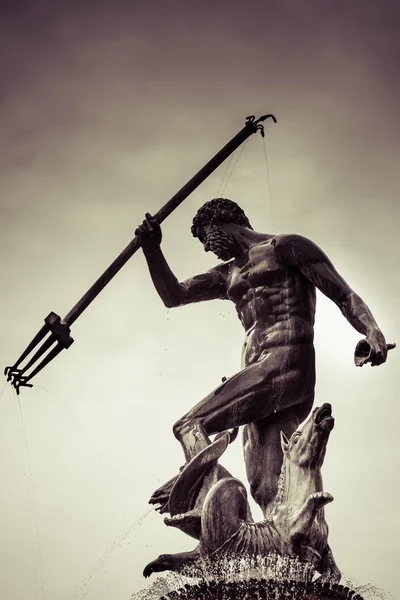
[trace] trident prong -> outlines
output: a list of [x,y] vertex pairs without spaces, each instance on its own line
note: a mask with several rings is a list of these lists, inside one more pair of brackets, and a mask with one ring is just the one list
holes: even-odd
[[248,116],[246,119],[246,125],[251,126],[255,132],[260,130],[261,135],[264,139],[265,135],[264,125],[261,123],[270,117],[274,122],[275,123],[277,123],[277,120],[273,114],[265,114],[267,115],[263,115],[257,119],[256,120],[254,115]]

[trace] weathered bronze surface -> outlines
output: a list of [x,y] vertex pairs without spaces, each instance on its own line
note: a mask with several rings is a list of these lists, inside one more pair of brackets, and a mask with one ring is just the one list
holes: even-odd
[[[266,515],[275,496],[282,460],[280,431],[289,437],[310,412],[314,400],[315,362],[313,343],[316,287],[336,303],[345,317],[356,330],[365,336],[362,357],[354,356],[357,364],[381,365],[388,355],[386,341],[367,305],[347,284],[321,249],[308,239],[298,235],[273,235],[254,232],[242,210],[228,199],[215,199],[205,204],[195,217],[192,232],[203,244],[206,251],[210,250],[225,262],[206,272],[180,283],[172,272],[161,250],[161,230],[155,219],[148,215],[142,225],[136,230],[156,289],[166,306],[171,307],[213,299],[232,300],[245,331],[241,371],[228,379],[193,408],[174,425],[174,434],[181,443],[187,462],[210,443],[209,436],[244,424],[244,454],[251,493]],[[166,511],[171,486],[170,482],[154,493],[151,501]],[[365,357],[365,346],[370,349]]]
[[[296,558],[316,569],[324,580],[336,582],[341,578],[327,543],[328,530],[322,507],[334,498],[322,490],[321,467],[329,434],[333,426],[330,404],[316,410],[301,432],[296,431],[309,414],[313,405],[315,384],[314,321],[317,288],[335,302],[349,323],[365,337],[356,347],[354,358],[357,367],[369,362],[373,366],[384,363],[393,344],[387,344],[369,308],[339,274],[323,251],[310,240],[295,234],[272,235],[255,232],[242,210],[236,203],[226,199],[215,199],[203,205],[193,220],[192,234],[224,262],[204,273],[180,283],[173,274],[160,248],[162,234],[157,220],[148,214],[136,231],[156,289],[167,308],[212,299],[232,300],[245,331],[241,371],[226,380],[175,423],[173,431],[182,446],[186,462],[180,473],[156,491],[149,501],[161,512],[169,512],[171,516],[165,520],[201,542],[194,551],[177,555],[163,555],[147,566],[144,575],[168,569],[177,569],[204,556],[216,559],[230,555],[277,555]],[[244,485],[218,464],[218,459],[236,435],[238,426],[243,426],[243,445],[247,476],[253,498],[263,511],[264,521],[256,524],[252,521]]]

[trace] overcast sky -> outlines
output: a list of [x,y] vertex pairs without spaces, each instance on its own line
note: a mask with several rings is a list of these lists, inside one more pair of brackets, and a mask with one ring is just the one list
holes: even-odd
[[[321,246],[354,290],[368,303],[389,342],[400,342],[399,294],[398,207],[400,8],[396,0],[248,0],[65,2],[3,2],[0,38],[1,181],[0,262],[3,291],[0,301],[1,366],[13,363],[52,310],[63,316],[130,240],[145,211],[155,212],[243,126],[246,115],[274,112],[279,124],[266,123],[267,171],[261,136],[251,136],[225,188],[221,184],[224,166],[208,179],[164,224],[163,249],[180,280],[210,268],[216,262],[190,234],[191,219],[202,203],[222,192],[243,206],[256,231],[301,233]],[[145,585],[142,568],[161,553],[193,549],[195,542],[179,531],[166,528],[157,512],[144,517],[152,491],[176,473],[184,458],[171,430],[174,422],[222,380],[239,369],[243,332],[230,303],[217,301],[166,311],[153,288],[142,255],[138,252],[73,326],[74,344],[33,380],[38,387],[22,391],[18,405],[9,387],[0,398],[0,516],[0,587],[6,600],[128,599]],[[353,349],[360,338],[330,301],[319,295],[316,325],[317,375],[316,405],[331,401],[336,419],[323,469],[324,488],[336,498],[326,509],[332,550],[339,567],[354,587],[371,584],[395,596],[400,590],[398,492],[399,349],[393,351],[384,367],[355,369]],[[224,455],[223,464],[238,478],[245,480],[240,439]]]

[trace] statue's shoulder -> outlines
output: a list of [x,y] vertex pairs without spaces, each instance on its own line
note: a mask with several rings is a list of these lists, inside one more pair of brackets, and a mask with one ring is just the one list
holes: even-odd
[[275,247],[277,253],[283,257],[296,256],[306,258],[309,260],[321,260],[322,250],[311,240],[299,234],[289,233],[291,234],[280,234],[274,237],[273,244]]
[[271,242],[277,247],[286,246],[310,246],[315,245],[311,240],[299,234],[291,233],[285,233],[276,235]]

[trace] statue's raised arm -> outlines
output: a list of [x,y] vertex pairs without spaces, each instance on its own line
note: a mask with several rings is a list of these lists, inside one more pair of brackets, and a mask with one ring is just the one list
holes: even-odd
[[180,283],[169,266],[161,249],[161,243],[162,237],[161,228],[154,217],[146,212],[146,217],[141,225],[136,229],[135,233],[139,238],[152,280],[157,291],[165,306],[169,308],[201,301],[227,298],[226,289],[225,273],[227,270],[225,265],[219,265],[202,274],[192,277]]

